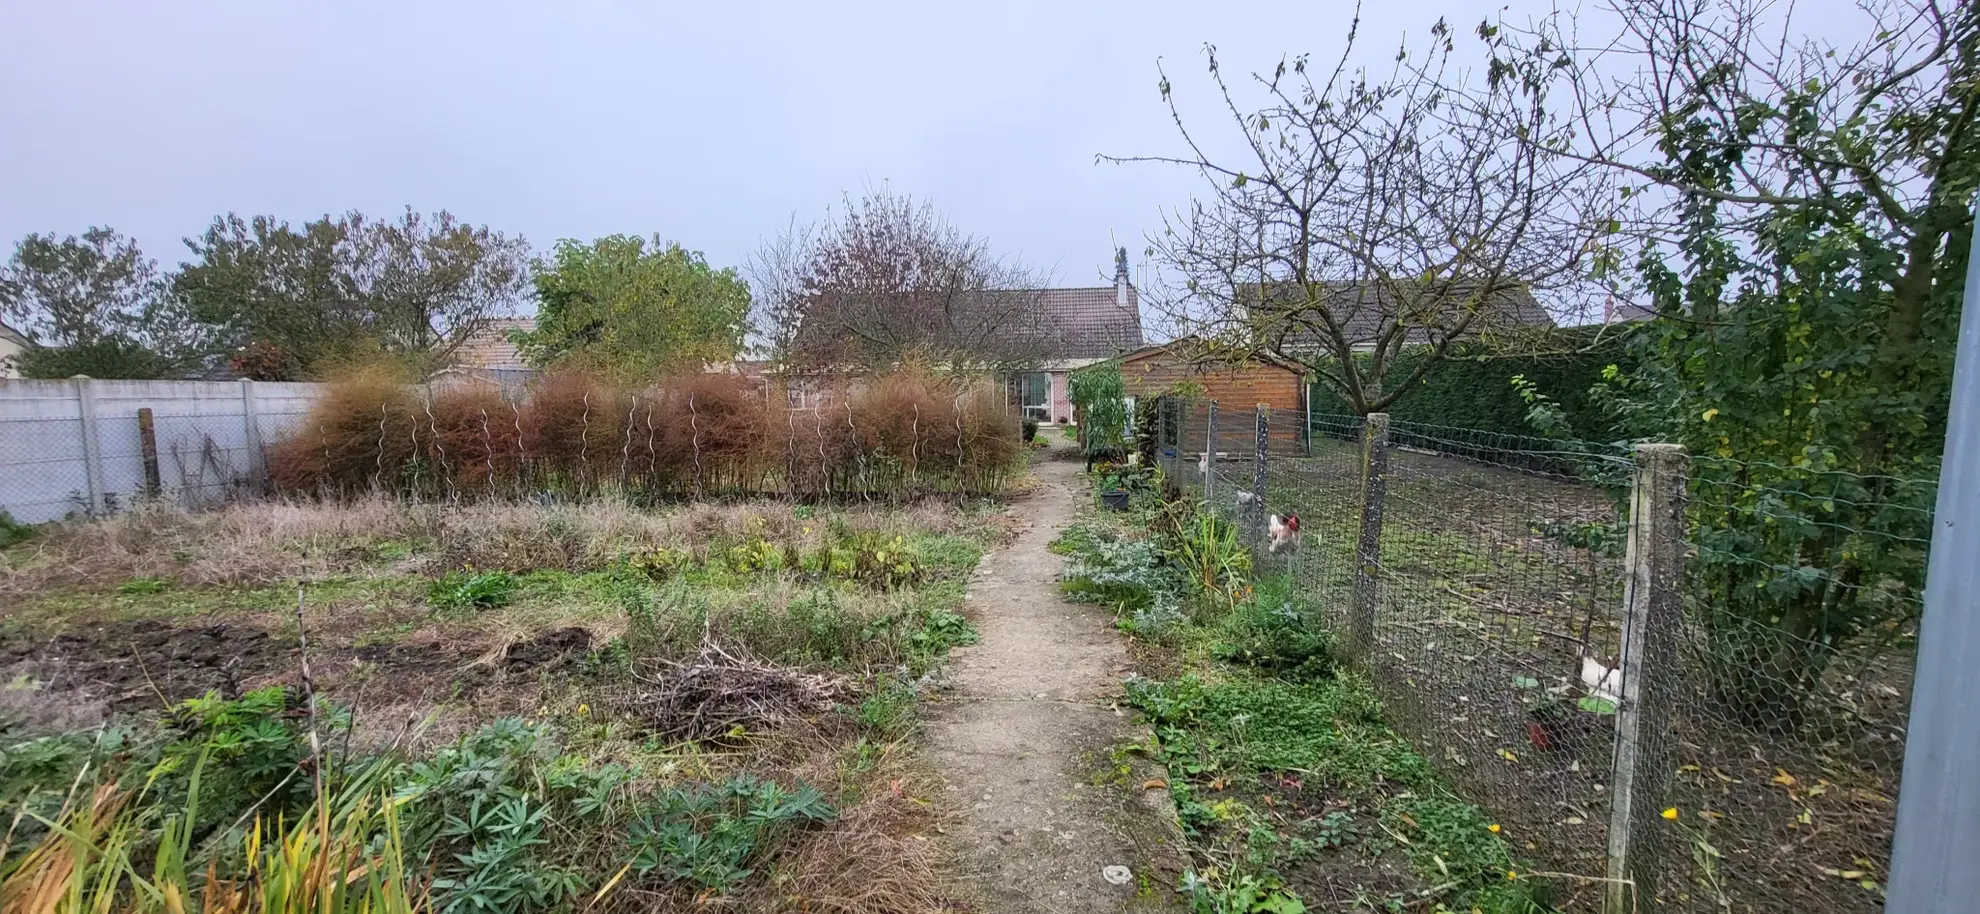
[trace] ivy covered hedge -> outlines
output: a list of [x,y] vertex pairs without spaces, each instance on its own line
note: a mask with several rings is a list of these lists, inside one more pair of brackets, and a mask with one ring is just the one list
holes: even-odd
[[[1626,372],[1634,369],[1634,358],[1627,343],[1629,334],[1613,326],[1595,347],[1599,326],[1557,330],[1557,344],[1547,348],[1563,354],[1498,356],[1482,352],[1463,353],[1431,368],[1412,390],[1396,401],[1389,409],[1392,421],[1453,427],[1524,436],[1537,434],[1526,420],[1528,405],[1513,387],[1512,378],[1522,376],[1559,405],[1576,437],[1601,442],[1627,434],[1588,397],[1588,389],[1599,381],[1606,366],[1613,364]],[[1352,411],[1337,393],[1322,383],[1313,385],[1311,402],[1314,417],[1353,415]],[[1398,382],[1412,371],[1424,353],[1408,351],[1386,376]]]

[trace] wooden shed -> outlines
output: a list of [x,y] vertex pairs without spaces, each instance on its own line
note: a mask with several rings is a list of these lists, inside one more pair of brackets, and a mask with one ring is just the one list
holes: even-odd
[[[1217,401],[1220,410],[1217,451],[1249,450],[1238,445],[1253,440],[1253,416],[1257,405],[1269,406],[1272,418],[1271,439],[1274,452],[1292,452],[1304,448],[1307,392],[1303,368],[1268,356],[1254,355],[1238,363],[1207,363],[1190,357],[1191,338],[1168,343],[1151,345],[1125,354],[1118,359],[1126,395],[1137,400],[1174,393],[1179,384],[1197,388],[1202,401]],[[1201,453],[1206,429],[1192,418],[1183,428],[1182,451]],[[1200,401],[1192,411],[1193,416],[1205,415]]]

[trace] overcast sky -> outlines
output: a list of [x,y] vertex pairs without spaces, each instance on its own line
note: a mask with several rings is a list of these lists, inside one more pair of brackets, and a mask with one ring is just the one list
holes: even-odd
[[[328,212],[448,209],[463,219],[524,236],[541,249],[558,238],[653,232],[733,266],[794,216],[814,218],[844,193],[879,183],[932,200],[958,223],[1067,286],[1107,283],[1116,242],[1140,265],[1144,234],[1197,189],[1196,174],[1158,166],[1095,165],[1095,153],[1173,153],[1178,139],[1156,92],[1158,57],[1207,130],[1234,138],[1230,125],[1204,96],[1203,43],[1217,43],[1228,69],[1266,69],[1286,53],[1338,54],[1352,15],[1352,4],[1082,3],[1050,2],[843,4],[500,2],[477,0],[162,2],[155,0],[0,0],[0,238],[107,225],[133,235],[168,268],[185,256],[180,241],[226,210],[302,221]],[[1405,33],[1420,39],[1441,13],[1466,33],[1499,5],[1399,1],[1364,10],[1361,57],[1384,63]]]

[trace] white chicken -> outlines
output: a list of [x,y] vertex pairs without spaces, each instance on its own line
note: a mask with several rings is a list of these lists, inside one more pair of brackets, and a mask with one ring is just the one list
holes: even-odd
[[1277,514],[1269,515],[1267,528],[1270,540],[1268,548],[1269,553],[1289,552],[1296,551],[1299,545],[1300,522],[1296,513],[1287,512],[1283,517]]
[[1209,471],[1209,466],[1211,455],[1207,450],[1200,458],[1197,465],[1197,468],[1200,475],[1207,475]]
[[1610,666],[1591,656],[1582,656],[1581,661],[1581,669],[1580,678],[1589,696],[1607,701],[1619,705],[1621,701],[1620,689],[1621,683],[1619,668]]

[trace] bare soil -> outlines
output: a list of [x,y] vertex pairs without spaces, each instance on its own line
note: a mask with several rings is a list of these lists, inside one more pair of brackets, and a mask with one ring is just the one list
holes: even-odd
[[1014,507],[1027,526],[1008,547],[986,557],[971,585],[966,611],[982,634],[981,642],[952,654],[948,681],[929,706],[925,736],[929,761],[941,773],[954,820],[946,827],[948,856],[955,873],[986,912],[1085,912],[1178,910],[1176,885],[1185,861],[1172,804],[1155,768],[1118,777],[1112,748],[1149,737],[1121,703],[1122,679],[1131,669],[1127,643],[1102,610],[1063,601],[1056,584],[1061,561],[1046,546],[1071,520],[1082,491],[1080,464],[1046,453],[1033,464],[1040,485]]

